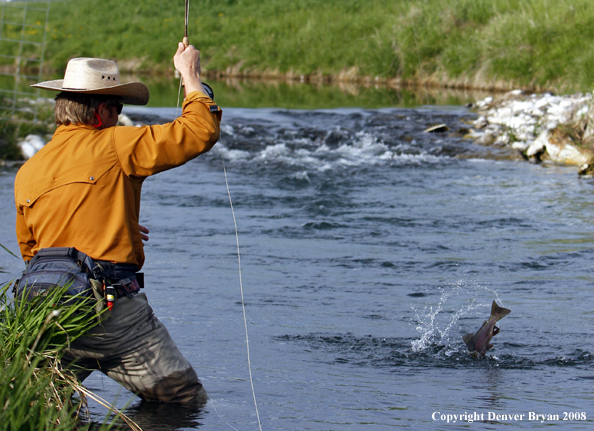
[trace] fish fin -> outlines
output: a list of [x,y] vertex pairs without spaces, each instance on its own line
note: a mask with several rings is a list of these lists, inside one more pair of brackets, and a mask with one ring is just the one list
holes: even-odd
[[487,344],[486,350],[488,350],[494,347],[494,345],[492,344]]
[[500,331],[500,330],[501,329],[496,326],[494,326],[493,329],[493,336],[497,335]]
[[474,342],[472,342],[472,338],[474,337],[474,334],[470,333],[463,335],[463,340],[467,346],[470,351],[474,350]]
[[499,319],[500,319],[506,316],[511,313],[511,310],[501,307],[493,300],[491,312],[491,316],[498,315],[499,315]]

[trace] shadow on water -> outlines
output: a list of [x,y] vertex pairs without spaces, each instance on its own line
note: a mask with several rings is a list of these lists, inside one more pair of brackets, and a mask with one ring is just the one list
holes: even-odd
[[203,419],[206,407],[202,407],[141,401],[137,404],[125,410],[125,414],[144,430],[149,430],[154,431],[165,430],[170,431],[186,429],[197,429],[203,425]]
[[[486,92],[437,88],[393,88],[383,85],[347,83],[335,84],[272,80],[234,79],[206,80],[214,90],[216,101],[223,107],[304,109],[329,109],[343,107],[353,107],[371,109],[386,107],[412,107],[426,105],[463,105],[481,100],[491,94]],[[150,93],[149,107],[174,107],[177,103],[179,84],[178,79],[168,77],[140,76],[121,76],[121,82],[142,81],[149,87]],[[22,78],[17,82],[11,76],[0,76],[0,89],[23,92],[30,92],[34,80]],[[57,93],[43,90],[39,92],[40,97],[51,98]],[[44,76],[44,80],[61,79],[63,75]]]

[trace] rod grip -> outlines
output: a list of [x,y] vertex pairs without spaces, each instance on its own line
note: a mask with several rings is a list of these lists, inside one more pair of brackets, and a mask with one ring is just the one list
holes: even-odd
[[182,40],[182,42],[186,48],[189,46],[189,40],[187,36],[184,36]]

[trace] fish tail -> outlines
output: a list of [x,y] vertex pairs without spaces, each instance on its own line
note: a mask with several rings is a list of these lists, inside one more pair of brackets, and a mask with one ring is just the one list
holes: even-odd
[[491,312],[491,316],[495,316],[498,315],[500,319],[506,316],[511,313],[511,310],[501,307],[494,301],[493,300]]

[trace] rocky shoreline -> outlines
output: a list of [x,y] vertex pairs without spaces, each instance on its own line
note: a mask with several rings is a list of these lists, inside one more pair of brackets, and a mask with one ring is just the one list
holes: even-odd
[[[592,93],[559,96],[548,93],[537,94],[525,92],[521,90],[514,90],[495,97],[490,96],[467,107],[477,113],[477,118],[471,123],[469,131],[465,138],[473,139],[476,144],[511,148],[519,153],[527,160],[533,163],[549,162],[577,166],[579,175],[594,176],[594,99]],[[18,143],[25,158],[29,158],[44,145],[52,136],[29,135]],[[154,118],[132,118],[121,114],[119,124],[133,126],[160,122]],[[47,103],[54,102],[48,98]]]
[[536,94],[527,94],[520,90],[515,90],[496,98],[488,97],[472,106],[478,115],[467,137],[473,139],[477,144],[510,147],[518,152],[528,161],[538,163],[548,161],[561,164],[578,166],[578,174],[583,175],[592,175],[594,171],[594,115],[592,94],[579,94],[564,96],[556,96],[550,93]]

